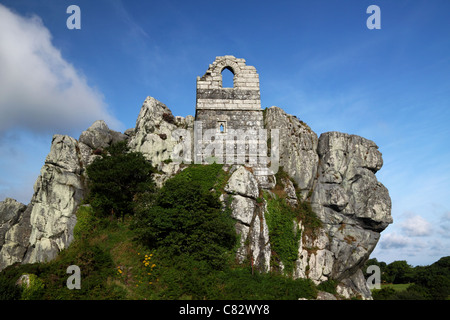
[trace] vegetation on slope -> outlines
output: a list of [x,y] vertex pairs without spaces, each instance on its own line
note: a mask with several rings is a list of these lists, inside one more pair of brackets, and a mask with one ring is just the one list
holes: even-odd
[[[336,293],[336,283],[332,280],[315,287],[311,281],[306,279],[293,280],[278,273],[253,273],[250,264],[235,264],[235,252],[238,241],[228,209],[223,210],[218,199],[228,178],[221,165],[191,165],[168,181],[160,191],[156,189],[151,179],[151,173],[155,171],[139,153],[130,153],[124,144],[118,144],[109,149],[87,169],[90,192],[85,204],[79,207],[74,234],[75,240],[51,262],[9,266],[0,273],[0,300],[113,299],[282,299],[315,298],[318,290]],[[413,268],[404,261],[397,261],[387,265],[374,259],[368,261],[367,265],[378,264],[382,271],[382,282],[394,284],[372,292],[375,299],[449,299],[450,257],[445,257],[430,266]],[[268,205],[267,221],[275,257],[281,261],[287,271],[292,270],[292,264],[295,259],[300,232],[295,230],[295,223],[301,220],[306,232],[313,232],[321,224],[306,201],[300,201],[296,208],[289,207],[284,200],[283,185],[277,185],[271,195],[265,195]],[[66,272],[69,265],[78,265],[81,271],[81,289],[69,290],[66,283],[70,275]],[[22,274],[29,274],[30,287],[15,285]],[[282,171],[277,180],[282,181]]]
[[267,203],[267,207],[266,220],[269,231],[269,237],[272,249],[274,253],[272,256],[271,266],[276,266],[282,261],[284,267],[284,271],[289,274],[292,273],[295,262],[298,258],[298,250],[301,233],[297,228],[296,211],[282,198],[275,195],[272,197],[266,192],[264,196]]
[[419,266],[413,267],[409,265],[403,260],[399,261],[395,261],[389,264],[382,262],[378,262],[377,259],[371,259],[367,261],[366,266],[372,265],[376,265],[380,267],[381,275],[381,289],[377,290],[372,290],[372,295],[375,300],[450,300],[450,255],[440,259],[436,262],[428,266]]
[[[221,165],[191,165],[168,181],[162,189],[156,191],[150,178],[153,171],[140,154],[129,153],[123,145],[116,145],[96,160],[88,169],[90,193],[85,204],[80,207],[77,213],[77,224],[74,230],[75,240],[51,262],[9,266],[0,273],[0,299],[152,299],[284,299],[315,298],[317,290],[310,280],[302,279],[293,280],[276,273],[252,273],[251,266],[236,264],[234,258],[238,241],[229,210],[223,210],[218,199],[227,180],[227,176]],[[78,265],[81,271],[81,289],[68,290],[66,283],[70,275],[66,271],[69,265]],[[32,288],[26,290],[14,284],[22,274],[30,274],[33,281]]]
[[[276,186],[269,192],[264,192],[264,198],[267,203],[267,210],[265,216],[269,231],[269,235],[272,251],[272,257],[271,266],[278,268],[282,264],[284,268],[284,273],[291,274],[294,268],[295,262],[298,258],[299,245],[301,237],[301,232],[298,227],[300,222],[304,228],[304,232],[310,236],[314,235],[315,231],[321,226],[321,222],[313,211],[309,202],[302,200],[297,188],[295,188],[297,193],[297,205],[289,204],[286,200],[285,184],[287,179],[291,180],[287,173],[280,168],[276,175]],[[293,181],[294,188],[297,185]]]
[[87,173],[89,180],[89,194],[86,200],[95,210],[97,214],[110,215],[123,218],[126,215],[132,214],[134,204],[133,199],[138,194],[153,193],[155,188],[154,184],[151,178],[151,173],[156,171],[144,157],[140,152],[130,152],[126,140],[115,144],[105,150],[101,157],[96,158],[92,164],[87,167]]

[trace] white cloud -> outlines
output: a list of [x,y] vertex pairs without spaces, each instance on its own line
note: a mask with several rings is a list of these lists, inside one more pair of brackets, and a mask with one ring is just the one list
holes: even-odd
[[443,214],[439,225],[439,234],[446,238],[450,238],[450,211]]
[[0,4],[0,132],[18,128],[31,130],[36,133],[67,133],[77,130],[83,130],[91,125],[94,120],[104,119],[111,128],[121,125],[108,111],[102,95],[88,85],[86,80],[75,67],[63,58],[60,51],[52,45],[52,36],[38,16],[22,17]]
[[403,231],[407,236],[427,236],[431,235],[432,231],[432,227],[430,223],[419,215],[414,215],[409,217],[405,220],[399,224]]
[[395,233],[391,233],[382,235],[380,240],[380,244],[379,244],[382,249],[401,248],[408,247],[411,243],[411,239],[402,235]]

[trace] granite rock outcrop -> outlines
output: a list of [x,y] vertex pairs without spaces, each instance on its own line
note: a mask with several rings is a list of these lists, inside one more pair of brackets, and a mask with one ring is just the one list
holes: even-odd
[[[383,165],[382,156],[374,142],[358,136],[337,132],[328,132],[317,136],[308,125],[277,107],[264,109],[264,128],[270,130],[279,129],[279,159],[280,169],[287,173],[288,178],[283,178],[285,201],[293,207],[302,202],[308,202],[322,224],[312,233],[302,221],[295,221],[295,228],[301,235],[298,245],[298,255],[291,276],[295,278],[309,278],[317,284],[333,278],[338,282],[338,295],[347,298],[358,296],[368,300],[372,297],[365,283],[362,267],[375,247],[383,230],[392,222],[390,192],[376,179],[376,173]],[[140,152],[159,170],[153,177],[160,188],[168,178],[182,170],[185,165],[171,160],[185,139],[194,137],[194,117],[174,117],[169,107],[149,96],[143,104],[134,128],[121,133],[110,130],[104,121],[97,121],[77,139],[62,135],[54,135],[49,153],[34,187],[34,193],[28,206],[11,199],[0,202],[0,270],[14,263],[28,263],[50,261],[73,241],[73,229],[76,223],[76,212],[87,191],[86,167],[98,156],[98,150],[103,149],[115,142],[126,141],[132,151]],[[236,221],[236,231],[240,236],[241,242],[236,258],[239,262],[250,261],[260,272],[267,272],[273,269],[271,262],[273,251],[266,218],[267,202],[263,195],[279,182],[274,175],[270,177],[272,184],[263,184],[250,167],[243,164],[223,166],[230,176],[221,198],[224,207],[228,205],[232,216]]]

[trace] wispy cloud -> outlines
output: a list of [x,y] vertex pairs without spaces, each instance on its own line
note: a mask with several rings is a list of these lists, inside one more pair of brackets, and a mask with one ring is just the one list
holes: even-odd
[[428,236],[432,234],[432,225],[426,220],[422,217],[418,215],[409,216],[406,220],[402,221],[399,225],[403,231],[407,236],[417,237],[417,236],[421,237],[422,236]]
[[122,125],[109,111],[102,94],[90,85],[85,77],[70,62],[66,60],[52,42],[52,36],[39,16],[21,16],[0,3],[0,169],[0,202],[8,196],[27,204],[33,192],[33,186],[46,155],[50,148],[51,136],[56,133],[73,135],[74,137],[91,125],[95,120],[104,119],[111,128],[122,129]]
[[26,129],[34,133],[68,133],[84,129],[96,120],[103,119],[113,127],[119,127],[120,123],[108,110],[101,93],[89,86],[86,79],[73,65],[63,58],[60,51],[53,45],[51,34],[38,16],[22,17],[0,4],[0,133],[15,128]]
[[450,238],[450,211],[447,211],[449,212],[444,213],[441,218],[439,222],[440,222],[439,226],[438,233],[445,238]]
[[380,243],[381,248],[384,249],[393,249],[391,248],[397,249],[406,247],[411,244],[411,239],[403,235],[396,233],[390,233],[382,236]]
[[391,262],[397,260],[405,260],[414,265],[419,265],[430,264],[442,257],[450,254],[449,248],[450,220],[450,211],[443,214],[437,214],[433,220],[425,219],[424,216],[409,212],[399,215],[397,222],[381,234],[380,242],[375,249],[372,255],[381,261]]
[[139,38],[150,39],[149,35],[139,24],[135,22],[135,20],[130,13],[125,7],[122,1],[121,0],[117,0],[115,1],[107,2],[109,3],[113,6],[115,10],[117,15],[127,27],[129,34],[139,39]]

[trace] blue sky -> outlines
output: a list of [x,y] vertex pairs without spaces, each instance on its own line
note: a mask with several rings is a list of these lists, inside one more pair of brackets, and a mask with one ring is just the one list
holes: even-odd
[[[262,107],[277,106],[305,121],[318,134],[329,131],[340,131],[360,135],[377,143],[383,155],[384,166],[377,174],[378,179],[389,189],[393,204],[394,223],[385,230],[372,256],[384,261],[407,260],[411,265],[429,264],[450,253],[450,138],[450,19],[450,2],[446,0],[408,0],[388,1],[382,0],[260,1],[162,1],[78,0],[64,1],[0,0],[0,201],[9,196],[27,204],[33,194],[33,185],[48,153],[53,133],[67,134],[76,138],[97,119],[104,119],[112,129],[123,131],[134,126],[142,103],[147,96],[152,96],[166,104],[176,116],[194,115],[196,76],[202,76],[216,56],[229,54],[246,59],[247,64],[255,66],[260,76]],[[75,4],[81,8],[81,30],[70,30],[66,28],[67,6]],[[366,8],[373,3],[381,8],[381,30],[368,30]]]

